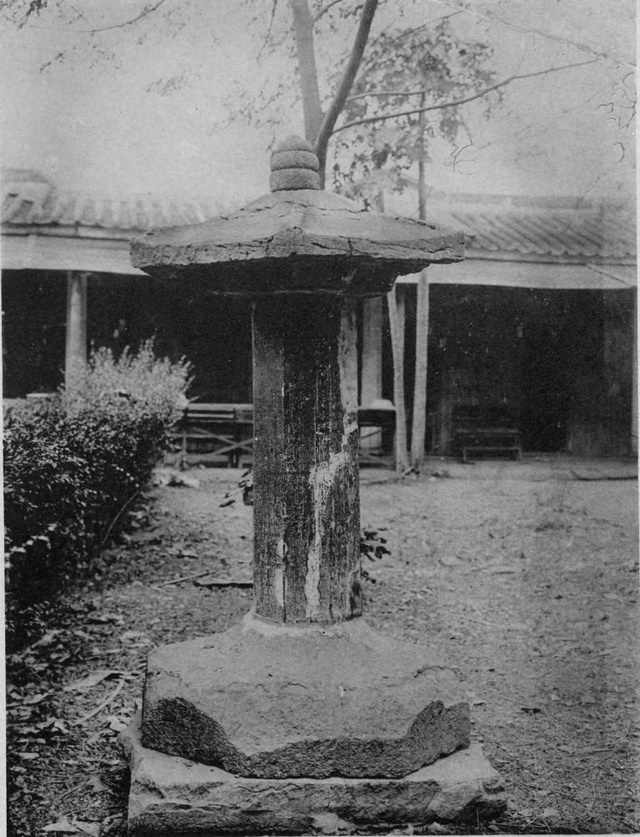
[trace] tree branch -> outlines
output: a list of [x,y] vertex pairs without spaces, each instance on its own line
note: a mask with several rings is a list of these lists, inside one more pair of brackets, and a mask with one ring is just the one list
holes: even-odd
[[[75,34],[94,34],[102,32],[109,31],[125,27],[135,23],[157,10],[160,6],[164,4],[165,0],[158,0],[154,4],[146,6],[137,16],[129,20],[120,23],[102,27],[70,30]],[[46,31],[48,30],[55,31],[60,31],[59,27],[50,27],[34,26],[30,28]],[[26,15],[31,14],[31,9]]]
[[452,6],[467,14],[496,23],[500,24],[512,29],[529,34],[533,34],[564,46],[571,46],[579,50],[593,55],[600,59],[605,59],[629,66],[635,66],[635,62],[629,60],[621,55],[600,51],[586,43],[548,32],[540,28],[520,25],[514,22],[505,19],[487,9],[480,11],[473,9],[469,3],[464,0],[435,0],[443,5]]
[[[429,20],[417,26],[402,31],[397,35],[391,39],[387,39],[387,48],[393,47],[397,43],[405,39],[414,35],[419,32],[432,26],[432,25],[448,19],[457,15],[462,14],[462,10],[458,10]],[[372,45],[377,43],[388,33],[382,33],[373,40]]]
[[[483,97],[490,93],[518,80],[526,79],[551,73],[595,63],[602,59],[596,58],[587,61],[570,64],[525,74],[513,75],[470,96],[462,99],[427,106],[393,113],[367,117],[343,124],[331,132],[335,134],[348,128],[380,121],[423,113],[430,111],[459,106]],[[395,93],[385,93],[382,95],[403,95]],[[374,93],[360,95],[378,95]],[[429,92],[427,91],[414,91],[417,92]]]
[[315,24],[320,20],[322,16],[328,12],[332,7],[344,1],[342,0],[331,0],[326,6],[319,11],[313,19]]
[[277,8],[278,0],[273,0],[272,5],[269,26],[262,45],[257,55],[257,59],[259,60],[269,40],[273,26],[274,21]]
[[315,142],[315,150],[320,162],[320,172],[324,171],[325,166],[328,141],[333,132],[336,121],[344,106],[347,97],[351,89],[360,65],[378,3],[378,0],[365,0],[355,40],[344,73],[332,102],[323,120]]
[[373,91],[357,94],[347,97],[346,101],[348,102],[373,96],[380,96],[378,97],[390,96],[407,97],[415,95],[423,95],[428,93],[429,91],[425,89],[420,89],[412,91]]

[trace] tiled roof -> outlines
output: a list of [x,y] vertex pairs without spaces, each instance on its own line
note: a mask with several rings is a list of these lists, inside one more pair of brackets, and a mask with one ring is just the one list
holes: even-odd
[[[634,259],[636,252],[636,229],[634,213],[630,208],[564,197],[538,198],[523,196],[483,195],[454,195],[444,199],[439,195],[428,204],[427,219],[431,213],[435,222],[465,233],[468,249],[485,253],[514,253],[532,258],[571,259]],[[4,169],[0,178],[2,193],[2,225],[19,227],[30,226],[84,228],[93,228],[111,232],[114,238],[129,238],[132,233],[144,231],[152,227],[167,227],[201,222],[221,213],[203,201],[183,202],[146,195],[117,199],[100,197],[83,193],[60,190],[35,171]]]
[[441,223],[465,233],[467,248],[487,252],[511,252],[534,257],[547,257],[621,259],[634,258],[636,253],[636,223],[631,209],[610,204],[598,204],[563,198],[537,199],[522,197],[481,196],[466,201],[455,195],[446,202],[432,204],[433,216]]
[[24,170],[3,170],[0,177],[2,193],[1,216],[3,225],[38,226],[86,227],[113,231],[115,238],[120,230],[128,236],[133,232],[144,231],[152,227],[163,227],[199,223],[216,214],[202,201],[181,202],[171,199],[163,199],[148,195],[141,195],[120,199],[106,198],[84,193],[60,190],[37,173]]

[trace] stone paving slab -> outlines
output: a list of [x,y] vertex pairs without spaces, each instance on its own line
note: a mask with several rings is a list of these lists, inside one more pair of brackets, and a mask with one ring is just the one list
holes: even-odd
[[129,834],[134,835],[169,835],[173,837],[227,833],[254,834],[310,834],[327,828],[327,823],[362,828],[373,827],[377,830],[411,824],[418,826],[434,821],[461,822],[493,817],[505,811],[506,802],[502,780],[483,755],[481,745],[474,741],[468,749],[460,750],[400,779],[373,778],[359,779],[332,777],[321,779],[300,778],[270,779],[239,777],[218,768],[163,754],[143,747],[140,738],[140,716],[120,737],[131,766],[131,786],[129,802]]

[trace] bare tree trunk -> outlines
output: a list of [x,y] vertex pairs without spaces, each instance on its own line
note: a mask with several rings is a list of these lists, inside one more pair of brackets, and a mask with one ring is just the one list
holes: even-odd
[[307,0],[290,0],[300,79],[304,117],[306,139],[313,144],[317,138],[323,119],[323,115],[319,91],[314,42],[314,22],[310,12]]
[[419,472],[424,460],[426,428],[427,372],[428,362],[428,329],[429,307],[429,286],[427,269],[420,273],[417,290],[416,333],[416,355],[411,448],[411,466]]
[[408,469],[408,462],[405,399],[404,374],[405,293],[403,286],[396,284],[387,296],[392,347],[394,374],[394,401],[396,412],[395,451],[395,461],[397,473],[402,474]]
[[325,115],[323,112],[320,99],[314,42],[314,20],[310,11],[308,0],[290,0],[300,79],[304,116],[306,139],[312,144],[319,159],[321,183],[324,188],[327,151],[328,142],[351,89],[361,63],[364,50],[369,37],[371,26],[379,0],[364,0],[358,28],[347,64],[333,99]]
[[371,27],[378,4],[378,0],[364,0],[358,28],[347,64],[337,90],[324,118],[318,134],[315,140],[315,150],[320,162],[320,170],[324,183],[324,173],[326,166],[326,160],[328,143],[338,117],[342,111],[347,98],[352,87],[363,57],[364,50],[369,37]]
[[[424,135],[426,123],[426,115],[422,110],[419,115],[418,152],[418,216],[420,220],[426,220],[426,192],[425,169],[425,146]],[[420,107],[425,108],[426,94],[422,93],[420,100]]]

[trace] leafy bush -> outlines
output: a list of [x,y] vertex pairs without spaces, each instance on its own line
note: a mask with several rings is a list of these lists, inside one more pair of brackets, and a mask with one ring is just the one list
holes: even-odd
[[132,399],[136,410],[144,410],[169,423],[176,419],[180,410],[187,403],[186,392],[190,384],[190,366],[184,358],[177,362],[156,356],[152,339],[142,343],[135,353],[127,346],[116,360],[111,349],[101,347],[93,350],[89,359],[87,370],[78,374],[70,392],[63,392],[63,401],[66,411],[71,413],[84,410],[88,406],[118,403],[122,398]]
[[152,343],[145,343],[136,354],[128,350],[118,359],[102,348],[92,353],[86,373],[74,383],[73,392],[62,392],[48,403],[14,409],[6,423],[4,438],[4,486],[8,628],[19,630],[20,614],[53,595],[89,567],[91,558],[122,521],[122,512],[149,480],[153,468],[166,449],[167,433],[181,401],[186,401],[189,367],[185,361],[175,364],[154,357]]

